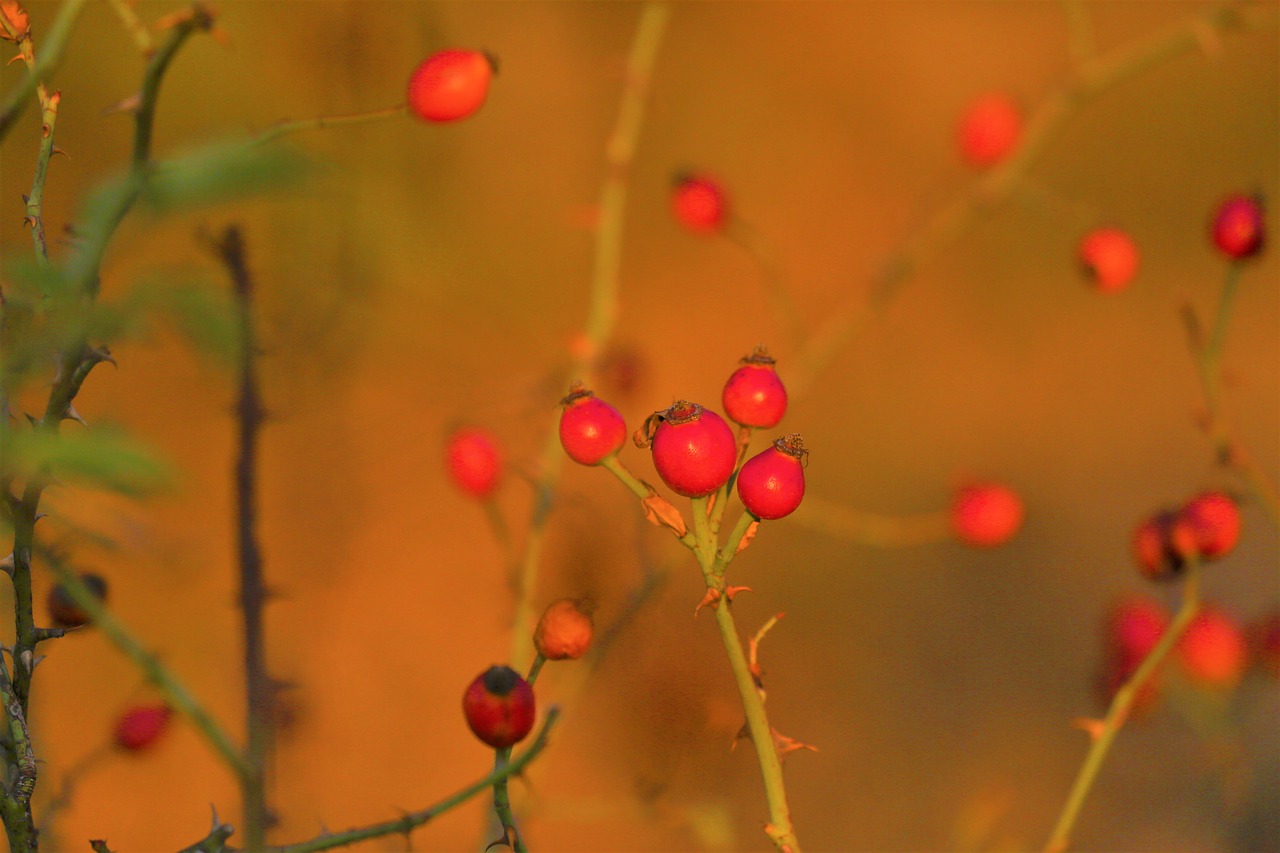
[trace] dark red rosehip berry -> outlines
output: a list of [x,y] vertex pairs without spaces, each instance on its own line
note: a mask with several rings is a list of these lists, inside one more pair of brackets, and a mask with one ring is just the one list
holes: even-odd
[[507,666],[493,666],[475,678],[464,693],[462,705],[467,724],[476,737],[491,747],[504,748],[521,741],[533,727],[536,712],[533,688],[517,673]]
[[1087,234],[1080,243],[1078,248],[1079,260],[1086,274],[1098,290],[1105,293],[1113,293],[1124,289],[1134,278],[1141,263],[1137,247],[1127,232],[1117,228],[1098,228]]
[[1265,245],[1264,207],[1260,198],[1242,195],[1233,195],[1222,201],[1215,212],[1210,229],[1213,242],[1218,249],[1232,259],[1245,259],[1259,254]]
[[636,436],[637,446],[651,446],[655,469],[666,485],[679,495],[694,498],[709,495],[726,483],[732,474],[737,462],[737,446],[732,430],[717,413],[689,401],[679,401],[669,408],[651,415]]
[[971,102],[962,115],[957,126],[957,141],[962,158],[972,166],[980,168],[990,167],[1003,160],[1015,149],[1021,138],[1023,126],[1023,120],[1021,110],[1015,101],[1005,93],[996,92],[984,95]]
[[496,439],[487,431],[476,427],[465,427],[455,431],[447,441],[446,458],[449,474],[456,485],[466,493],[482,500],[490,497],[501,479],[504,463],[502,450]]
[[593,621],[580,602],[565,598],[553,602],[544,611],[535,630],[534,643],[538,653],[548,660],[575,660],[581,658],[591,646],[594,630]]
[[726,221],[728,214],[727,200],[719,183],[706,176],[685,174],[676,177],[671,197],[672,210],[676,219],[689,230],[701,233],[709,233],[719,230]]
[[1252,624],[1248,634],[1252,660],[1265,674],[1280,678],[1280,609],[1272,609]]
[[790,514],[800,505],[805,491],[804,468],[807,463],[808,453],[799,434],[791,434],[775,440],[774,445],[744,462],[736,481],[739,496],[745,508],[758,519],[778,519]]
[[1141,573],[1151,580],[1167,580],[1175,577],[1182,571],[1191,555],[1196,552],[1196,540],[1194,532],[1180,512],[1164,510],[1143,521],[1135,530],[1132,542],[1132,552]]
[[[1113,695],[1133,674],[1158,643],[1168,627],[1170,619],[1167,610],[1160,602],[1145,596],[1132,595],[1116,603],[1107,615],[1104,636],[1104,668],[1103,679],[1104,699],[1109,702]],[[1157,672],[1143,684],[1136,695],[1131,710],[1131,714],[1143,714],[1153,709],[1159,697],[1159,680]]]
[[1183,670],[1190,679],[1199,686],[1216,689],[1229,689],[1234,687],[1244,673],[1247,664],[1248,650],[1243,631],[1230,615],[1215,606],[1206,606],[1195,616],[1179,640],[1175,652]]
[[138,706],[127,710],[117,719],[113,734],[114,743],[120,748],[134,752],[140,751],[152,745],[167,729],[172,713],[171,709],[162,703],[156,705]]
[[1007,486],[995,483],[970,483],[959,488],[953,498],[950,517],[952,530],[959,539],[970,545],[981,547],[992,547],[1000,545],[1012,538],[1020,528],[1024,517],[1024,507],[1021,499],[1015,491]]
[[756,428],[771,428],[779,423],[785,413],[787,405],[786,389],[775,371],[775,362],[767,353],[764,347],[757,347],[752,354],[740,360],[741,365],[727,380],[722,393],[722,401],[725,412],[728,418],[739,425]]
[[1196,550],[1203,559],[1213,559],[1224,556],[1233,550],[1240,536],[1241,522],[1238,506],[1234,500],[1222,492],[1213,491],[1201,494],[1188,501],[1181,510],[1181,515],[1194,537]]
[[625,442],[627,435],[626,425],[622,416],[614,407],[594,396],[592,391],[584,389],[576,384],[561,402],[563,409],[559,425],[559,435],[563,447],[570,458],[583,465],[597,465],[618,452]]
[[467,117],[479,109],[485,101],[496,63],[484,52],[450,49],[438,52],[427,58],[415,69],[408,83],[407,96],[410,110],[421,119],[437,123],[453,121]]
[[[87,624],[91,621],[89,616],[61,583],[51,588],[46,601],[47,608],[51,622],[55,627],[66,628],[76,628]],[[83,573],[78,577],[99,602],[105,602],[107,594],[107,584],[104,578],[94,573]]]

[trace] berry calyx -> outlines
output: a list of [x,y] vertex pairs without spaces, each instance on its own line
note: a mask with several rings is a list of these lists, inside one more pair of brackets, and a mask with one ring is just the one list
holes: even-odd
[[132,752],[140,751],[152,745],[166,730],[173,711],[165,704],[137,706],[127,710],[116,721],[113,733],[113,740],[117,747]]
[[1022,500],[1014,490],[1005,485],[994,483],[970,483],[959,488],[954,495],[950,515],[951,526],[954,533],[962,542],[979,547],[993,547],[1004,543],[1015,535],[1023,522],[1024,510]]
[[1218,249],[1230,258],[1238,260],[1258,255],[1264,247],[1265,241],[1264,209],[1261,198],[1256,196],[1232,195],[1222,201],[1217,208],[1210,225],[1211,238]]
[[593,638],[593,620],[578,601],[566,598],[552,602],[543,613],[535,630],[534,643],[539,654],[547,660],[575,660],[581,658],[589,648]]
[[478,499],[487,499],[492,495],[502,476],[504,464],[502,450],[496,439],[486,430],[476,427],[465,427],[455,431],[448,439],[446,450],[447,467],[452,480],[464,492]]
[[757,428],[771,428],[779,423],[785,413],[787,405],[786,390],[775,369],[775,360],[768,356],[766,349],[762,346],[756,348],[752,354],[740,360],[741,365],[727,380],[722,393],[722,402],[726,415],[734,422],[742,426]]
[[496,749],[508,747],[522,740],[533,727],[536,709],[533,690],[526,680],[509,667],[495,665],[475,678],[464,693],[462,705],[467,725],[479,740]]
[[482,52],[456,49],[448,49],[436,53],[424,60],[411,75],[407,89],[408,105],[413,114],[424,120],[438,123],[449,122],[467,117],[479,109],[485,102],[491,79],[496,70],[496,63],[492,57]]
[[727,200],[719,183],[707,176],[688,174],[681,174],[675,179],[671,197],[671,207],[676,220],[689,230],[700,233],[709,233],[719,230],[726,221],[728,214]]
[[625,442],[627,435],[626,425],[622,416],[614,407],[594,396],[593,392],[576,383],[561,403],[563,408],[559,425],[559,434],[562,445],[570,458],[583,465],[597,465],[618,452]]
[[1194,533],[1180,512],[1163,510],[1145,520],[1135,529],[1132,541],[1132,552],[1141,573],[1150,580],[1168,580],[1180,574],[1190,556],[1196,552],[1196,541]]
[[745,508],[757,519],[778,519],[790,514],[801,504],[805,490],[803,470],[807,462],[808,454],[800,434],[790,434],[776,440],[773,445],[745,462],[740,470],[736,481],[739,496]]
[[727,482],[737,463],[737,446],[732,430],[718,414],[697,404],[679,400],[668,409],[656,412],[648,418],[635,437],[638,447],[651,447],[655,469],[665,484],[679,495],[692,498],[708,496]]
[[1230,689],[1239,681],[1245,670],[1247,662],[1247,644],[1242,630],[1228,614],[1216,607],[1206,606],[1188,625],[1176,648],[1177,657],[1186,675],[1199,686],[1220,689]]
[[[54,626],[66,629],[84,626],[91,621],[89,616],[61,583],[51,588],[46,600],[46,604],[50,619]],[[94,573],[83,573],[78,577],[99,602],[104,602],[107,594],[107,584],[104,578]]]
[[1235,501],[1224,493],[1214,491],[1201,494],[1188,501],[1181,510],[1181,516],[1193,534],[1196,550],[1203,559],[1213,559],[1221,557],[1233,550],[1240,536],[1241,524],[1239,509]]
[[957,126],[957,141],[962,158],[973,167],[983,168],[993,166],[1007,157],[1016,147],[1022,136],[1023,122],[1021,110],[1011,97],[1003,93],[996,92],[983,95],[971,102],[962,115]]
[[1087,276],[1098,290],[1104,293],[1113,293],[1124,289],[1136,275],[1140,262],[1138,249],[1128,233],[1118,228],[1098,228],[1088,233],[1081,241],[1078,248],[1079,260]]

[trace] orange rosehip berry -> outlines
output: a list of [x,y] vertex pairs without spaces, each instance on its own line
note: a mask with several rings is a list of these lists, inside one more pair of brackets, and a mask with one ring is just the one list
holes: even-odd
[[1136,245],[1126,231],[1116,228],[1098,228],[1087,234],[1079,244],[1078,251],[1080,262],[1087,276],[1100,292],[1113,293],[1124,289],[1134,279],[1140,264],[1140,256]]
[[1006,93],[994,92],[983,95],[971,102],[962,115],[957,126],[957,141],[962,158],[973,167],[984,168],[992,166],[1003,160],[1015,149],[1021,138],[1023,126],[1022,112],[1016,102]]
[[682,174],[675,179],[671,197],[671,208],[676,219],[688,230],[701,233],[712,233],[722,228],[728,216],[728,203],[722,188],[718,182],[707,176]]
[[502,449],[496,438],[486,430],[476,427],[464,427],[454,432],[448,440],[446,450],[447,467],[452,480],[461,490],[478,499],[484,500],[489,498],[497,487],[503,473],[504,461]]
[[1221,492],[1213,491],[1198,495],[1186,503],[1180,513],[1194,536],[1196,550],[1204,559],[1214,559],[1224,556],[1233,550],[1239,539],[1241,528],[1241,520],[1238,506],[1232,498]]
[[594,629],[592,618],[583,608],[580,602],[566,598],[553,601],[542,614],[534,633],[534,643],[539,654],[548,660],[575,660],[581,658],[588,650],[592,642]]
[[1185,566],[1187,561],[1196,551],[1196,540],[1194,532],[1181,512],[1163,510],[1144,520],[1134,531],[1131,548],[1135,560],[1141,573],[1150,580],[1168,580],[1178,576]]
[[407,97],[410,110],[421,119],[433,122],[449,122],[464,118],[476,112],[484,103],[496,65],[491,56],[477,51],[450,49],[437,52],[422,62],[412,74],[407,87]]
[[1230,689],[1238,683],[1247,665],[1247,646],[1243,632],[1234,619],[1219,608],[1207,606],[1191,621],[1176,647],[1177,657],[1188,677],[1199,686],[1221,689]]
[[1024,518],[1024,508],[1021,498],[1013,489],[999,483],[970,483],[959,488],[953,498],[950,517],[952,530],[959,539],[970,545],[981,547],[992,547],[1000,545],[1012,538],[1020,528]]

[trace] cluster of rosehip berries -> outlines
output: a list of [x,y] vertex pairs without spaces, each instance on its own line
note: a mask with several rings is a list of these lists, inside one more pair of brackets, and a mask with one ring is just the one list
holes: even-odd
[[1166,580],[1178,577],[1191,560],[1214,560],[1229,554],[1238,543],[1241,527],[1240,511],[1235,500],[1222,491],[1209,491],[1192,497],[1180,507],[1162,509],[1140,523],[1133,533],[1132,552],[1141,574],[1152,580]]

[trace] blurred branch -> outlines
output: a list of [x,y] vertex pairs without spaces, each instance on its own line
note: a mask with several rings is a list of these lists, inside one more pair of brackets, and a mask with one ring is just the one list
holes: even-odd
[[122,24],[144,57],[150,57],[155,50],[154,41],[149,30],[139,17],[134,8],[135,0],[108,0],[109,4],[120,19]]
[[882,548],[895,548],[921,545],[946,540],[951,536],[950,515],[945,511],[928,512],[897,515],[871,512],[848,507],[810,495],[805,498],[803,509],[792,516],[797,524],[826,534],[848,538],[864,544]]
[[264,144],[294,133],[326,128],[375,122],[408,114],[407,103],[393,107],[357,113],[282,121],[268,127],[251,138],[252,143]]
[[41,45],[41,56],[28,70],[27,74],[17,86],[9,91],[0,103],[0,141],[5,137],[28,102],[29,97],[55,70],[60,62],[71,30],[86,0],[65,0]]

